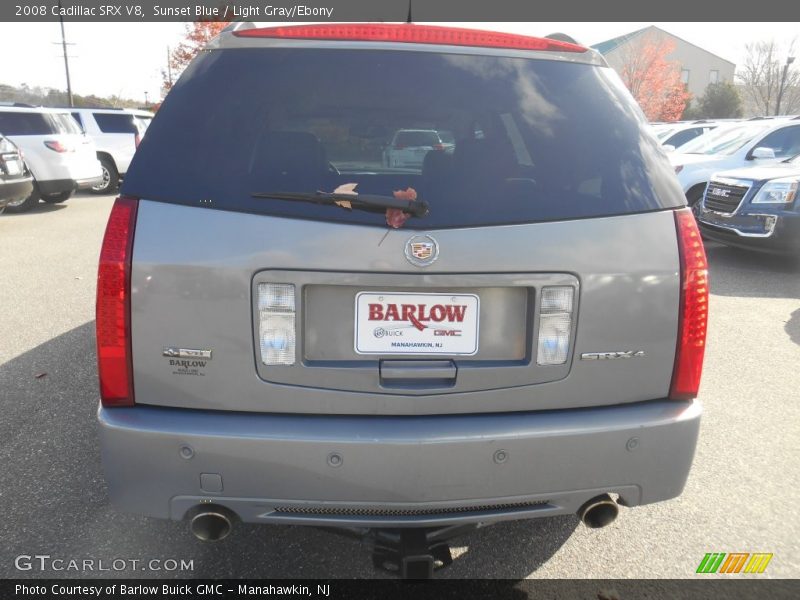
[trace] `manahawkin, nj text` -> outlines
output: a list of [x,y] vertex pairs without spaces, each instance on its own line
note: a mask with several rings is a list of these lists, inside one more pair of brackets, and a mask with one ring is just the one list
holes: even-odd
[[236,593],[240,596],[287,596],[328,597],[331,593],[330,585],[316,585],[315,589],[307,585],[250,585],[240,584],[234,588],[224,584],[171,584],[155,585],[143,584],[73,585],[63,584],[41,585],[32,585],[16,584],[15,589],[15,596],[60,596],[103,597],[134,596],[139,598],[148,596],[159,597],[192,596],[222,596],[228,593]]

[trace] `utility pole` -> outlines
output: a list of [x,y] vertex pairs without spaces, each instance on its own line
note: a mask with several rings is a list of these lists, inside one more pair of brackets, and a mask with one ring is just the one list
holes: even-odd
[[170,54],[171,56],[169,44],[166,48],[167,58],[167,68],[168,80],[169,88],[171,89],[173,84],[170,60]]
[[68,56],[67,49],[67,44],[65,36],[64,22],[62,13],[61,0],[58,0],[59,13],[59,17],[62,41],[61,42],[64,60],[67,86],[69,106],[74,107],[73,97],[70,77]]
[[795,57],[787,57],[786,63],[783,68],[782,75],[778,92],[776,103],[775,115],[778,116],[780,115],[780,110],[782,98],[785,90],[785,83],[788,71],[789,66],[795,61]]
[[145,103],[145,107],[146,109],[149,105],[148,98],[148,91],[144,91]]

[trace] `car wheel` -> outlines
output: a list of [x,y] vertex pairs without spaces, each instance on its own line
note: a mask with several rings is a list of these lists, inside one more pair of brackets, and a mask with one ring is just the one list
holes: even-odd
[[40,194],[37,187],[35,185],[34,188],[30,195],[26,198],[21,199],[9,202],[6,207],[6,212],[11,213],[22,213],[28,211],[38,204],[40,198]]
[[704,184],[693,187],[686,194],[687,201],[689,206],[694,206],[702,197],[704,193],[705,188],[705,184]]
[[119,176],[116,168],[112,160],[107,157],[101,157],[100,160],[103,175],[103,179],[101,183],[91,188],[91,192],[98,194],[107,194],[115,192],[119,184]]
[[71,190],[45,196],[41,198],[47,203],[52,204],[64,202],[72,196],[73,192]]

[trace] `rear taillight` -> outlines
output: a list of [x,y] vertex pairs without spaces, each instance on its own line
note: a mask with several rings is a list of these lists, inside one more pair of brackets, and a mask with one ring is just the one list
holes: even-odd
[[97,352],[101,401],[104,407],[132,406],[134,401],[132,373],[130,315],[130,288],[131,258],[138,199],[123,196],[116,199],[107,224],[100,254],[97,285],[96,320]]
[[135,148],[138,148],[139,144],[140,144],[141,138],[139,134],[135,134]]
[[507,33],[471,29],[421,25],[406,23],[402,24],[334,24],[283,26],[266,28],[243,29],[233,33],[236,37],[259,38],[310,39],[397,42],[444,45],[509,48],[525,50],[556,51],[582,53],[588,49],[579,45],[546,38],[539,38]]
[[445,147],[444,145],[440,143],[441,144],[436,144],[432,146],[433,150],[440,151],[445,149]]
[[60,142],[56,140],[48,140],[44,142],[45,146],[54,151],[60,153],[65,153],[70,151],[70,149]]
[[669,397],[674,400],[688,400],[697,396],[701,378],[706,339],[708,315],[708,280],[707,261],[702,240],[694,216],[689,208],[675,211],[676,224],[681,267],[681,277],[680,310],[676,356]]

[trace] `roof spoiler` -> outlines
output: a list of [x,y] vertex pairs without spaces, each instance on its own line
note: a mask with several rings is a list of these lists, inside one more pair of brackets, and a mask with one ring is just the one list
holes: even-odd
[[237,31],[257,28],[254,22],[248,21],[236,21],[232,22],[219,33],[231,33]]

